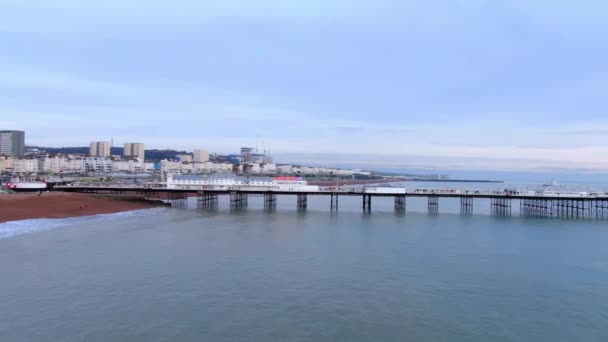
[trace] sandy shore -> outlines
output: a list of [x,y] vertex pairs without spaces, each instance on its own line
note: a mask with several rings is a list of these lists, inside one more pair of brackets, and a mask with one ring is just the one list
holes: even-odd
[[49,218],[61,218],[101,214],[106,214],[134,210],[150,208],[160,205],[160,203],[146,201],[141,198],[117,198],[101,197],[92,195],[75,193],[50,192],[39,195],[34,193],[22,193],[16,194],[0,195],[0,223],[3,222],[28,219]]

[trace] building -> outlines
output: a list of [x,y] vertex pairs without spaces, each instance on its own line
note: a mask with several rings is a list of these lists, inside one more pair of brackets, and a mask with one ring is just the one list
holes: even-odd
[[177,162],[168,160],[161,160],[160,163],[160,168],[162,172],[166,173],[173,172],[177,173],[181,172],[181,169],[183,164],[181,162]]
[[109,157],[110,155],[110,143],[108,142],[91,142],[90,145],[90,149],[89,156],[94,157]]
[[255,154],[251,154],[250,161],[252,163],[257,163],[259,164],[264,163],[266,156],[263,154],[253,153]]
[[275,164],[263,164],[262,167],[262,172],[265,173],[276,173],[277,171],[277,165]]
[[288,165],[282,164],[284,165],[278,165],[277,168],[277,172],[281,173],[282,174],[290,174],[294,171],[292,171],[293,167],[292,165]]
[[44,160],[42,169],[44,172],[53,173],[60,173],[64,171],[65,163],[66,165],[66,158],[64,157],[59,156],[49,157],[47,156]]
[[141,160],[145,160],[145,151],[144,144],[142,143],[125,143],[124,146],[123,157],[137,158]]
[[241,164],[243,163],[243,159],[240,155],[236,155],[233,154],[229,155],[225,158],[225,162],[233,164]]
[[254,149],[250,147],[241,147],[241,150],[240,155],[242,159],[242,162],[246,164],[252,162],[252,157]]
[[299,177],[263,177],[259,178],[253,177],[242,177],[226,172],[221,172],[209,176],[191,175],[181,175],[167,174],[167,189],[181,189],[200,190],[212,188],[218,190],[228,190],[236,187],[243,190],[258,191],[268,191],[272,190],[277,191],[319,191],[319,187],[308,185],[307,181]]
[[84,166],[85,172],[90,173],[107,173],[112,172],[112,162],[110,159],[101,157],[89,157],[87,158],[83,158],[84,162]]
[[25,153],[25,131],[8,130],[0,130],[0,155],[20,156]]
[[85,162],[83,158],[69,158],[65,160],[64,159],[63,165],[61,171],[62,173],[73,174],[81,174],[85,172]]
[[227,163],[220,163],[205,162],[201,163],[194,163],[193,167],[194,167],[193,171],[199,173],[206,173],[223,171],[230,172],[232,171],[232,166],[234,165]]
[[193,160],[198,163],[205,162],[209,161],[209,154],[207,150],[202,149],[198,149],[193,151]]
[[180,155],[178,156],[178,160],[183,163],[189,163],[193,161],[193,157],[191,155],[187,155],[188,154],[184,155]]
[[13,159],[12,164],[12,169],[13,173],[37,173],[39,170],[39,166],[38,159],[32,158],[29,158],[25,159]]
[[7,171],[12,171],[12,162],[13,158],[12,157],[4,156],[0,155],[0,173],[9,172]]
[[142,160],[136,160],[130,159],[132,160],[114,160],[112,163],[112,171],[117,172],[122,172],[137,173],[153,171],[154,167],[154,163],[146,163]]

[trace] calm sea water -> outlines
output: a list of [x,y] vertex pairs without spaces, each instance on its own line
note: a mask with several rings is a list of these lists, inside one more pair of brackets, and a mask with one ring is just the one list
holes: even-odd
[[393,214],[391,200],[375,201],[373,214],[361,214],[359,199],[341,199],[339,213],[329,213],[327,199],[314,200],[308,213],[295,212],[295,199],[280,198],[279,206],[273,213],[262,210],[262,198],[250,198],[247,210],[231,211],[224,202],[216,209],[176,208],[153,209],[128,213],[62,220],[35,220],[0,224],[0,341],[590,341],[608,341],[608,223],[603,221],[491,217],[483,201],[475,204],[478,214],[471,217],[457,215],[457,203],[440,202],[441,215],[431,216],[424,214],[425,202],[408,202],[408,214]]

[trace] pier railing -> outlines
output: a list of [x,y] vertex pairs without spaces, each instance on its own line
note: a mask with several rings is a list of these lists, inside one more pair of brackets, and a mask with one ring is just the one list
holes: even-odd
[[221,192],[230,191],[253,192],[297,193],[318,194],[331,194],[331,193],[360,195],[365,194],[381,196],[393,196],[398,195],[421,196],[460,197],[475,197],[484,198],[497,196],[515,198],[575,198],[579,199],[594,198],[608,198],[608,192],[568,191],[542,191],[544,192],[525,190],[474,190],[452,189],[418,188],[355,188],[321,187],[317,190],[300,190],[296,188],[288,190],[254,186],[196,186],[183,185],[173,188],[168,188],[164,185],[119,184],[111,183],[73,183],[68,185],[54,187],[58,190],[98,189],[131,190],[185,191],[212,191]]
[[104,194],[130,194],[163,199],[175,205],[186,204],[188,196],[196,196],[198,205],[202,207],[218,205],[218,196],[228,196],[231,208],[247,207],[248,196],[260,196],[264,198],[264,207],[270,209],[276,207],[277,195],[297,195],[297,210],[306,210],[311,196],[330,196],[330,210],[337,211],[339,207],[339,198],[345,196],[358,197],[362,199],[363,212],[371,212],[373,197],[393,197],[395,212],[406,212],[407,197],[427,198],[428,204],[428,212],[434,214],[439,212],[440,198],[451,198],[460,200],[460,212],[464,215],[472,215],[475,200],[490,201],[491,214],[499,216],[512,216],[513,201],[519,204],[519,214],[523,216],[545,217],[592,218],[608,219],[608,192],[535,191],[506,189],[502,190],[420,189],[394,188],[342,188],[334,187],[300,190],[296,188],[284,190],[245,186],[192,186],[182,185],[176,189],[158,185],[91,183],[75,184],[55,187],[56,190]]

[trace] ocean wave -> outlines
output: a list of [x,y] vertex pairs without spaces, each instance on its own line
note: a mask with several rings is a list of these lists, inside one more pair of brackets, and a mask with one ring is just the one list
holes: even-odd
[[31,219],[5,222],[0,224],[0,239],[8,238],[20,235],[31,233],[38,232],[80,224],[109,220],[122,219],[133,217],[140,217],[147,216],[164,211],[167,208],[151,208],[147,209],[135,210],[109,214],[101,214],[68,218],[46,219]]

